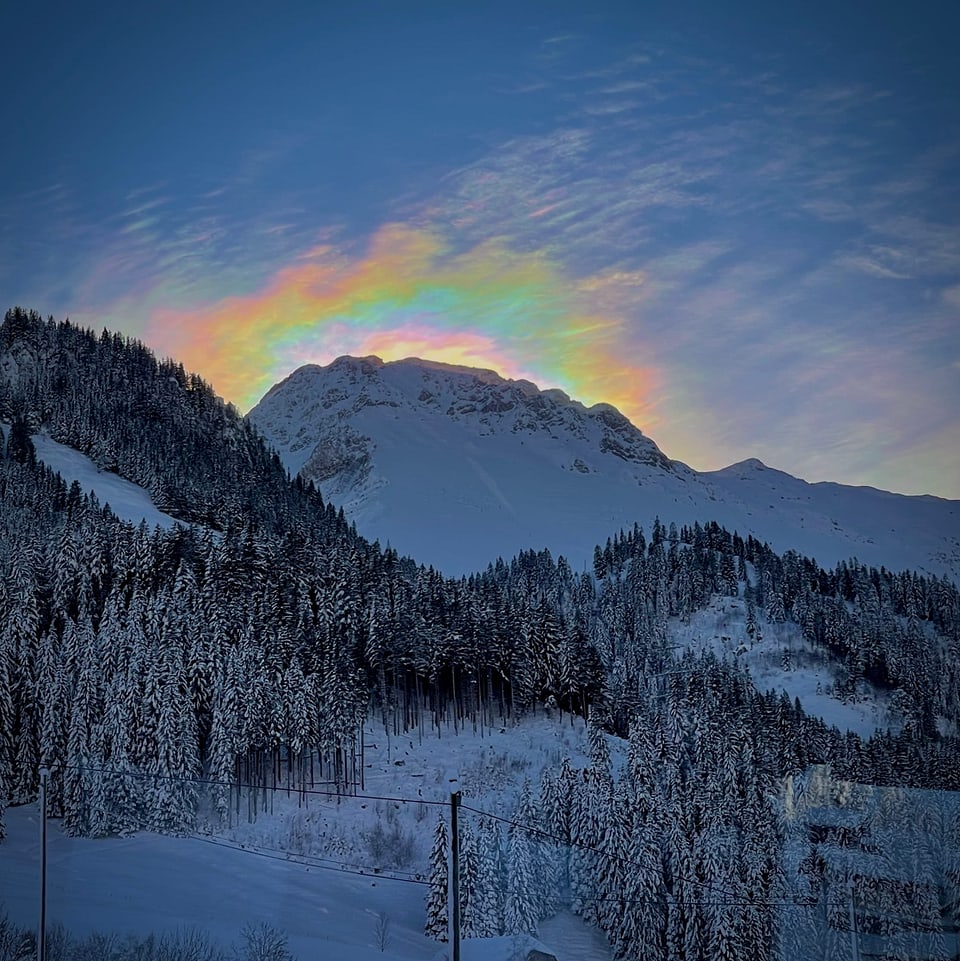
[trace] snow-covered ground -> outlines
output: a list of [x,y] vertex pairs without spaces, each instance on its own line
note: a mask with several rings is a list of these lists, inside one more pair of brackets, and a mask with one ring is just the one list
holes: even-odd
[[169,528],[177,524],[176,519],[158,509],[147,492],[141,487],[113,473],[100,470],[95,463],[82,453],[54,441],[46,435],[36,434],[32,439],[38,458],[47,466],[61,475],[68,486],[76,480],[85,494],[94,492],[101,505],[109,505],[114,514],[122,520],[138,525],[143,521],[151,528],[157,526]]
[[[48,822],[48,918],[81,935],[95,930],[142,933],[199,927],[225,946],[236,941],[245,923],[269,922],[288,935],[290,948],[299,959],[432,961],[441,945],[423,936],[426,861],[437,817],[446,815],[451,790],[461,789],[465,805],[506,817],[525,778],[537,792],[541,768],[568,756],[574,765],[586,764],[584,725],[556,717],[529,719],[515,727],[454,734],[446,728],[387,740],[382,724],[370,723],[365,733],[365,793],[382,799],[309,796],[307,808],[281,790],[276,793],[273,814],[187,839],[140,833],[130,837],[93,840],[66,837],[55,820]],[[40,829],[36,804],[6,811],[8,837],[0,846],[0,904],[17,924],[33,927],[38,916]],[[609,961],[611,955],[603,935],[564,912],[542,923],[538,937],[563,961]],[[410,842],[406,860],[398,866],[378,866],[370,838],[378,824]],[[468,955],[476,961],[497,958],[493,947]],[[478,826],[478,817],[465,810],[460,816],[469,827]],[[377,927],[386,923],[386,934],[381,952]],[[389,852],[379,859],[386,865],[392,856]]]

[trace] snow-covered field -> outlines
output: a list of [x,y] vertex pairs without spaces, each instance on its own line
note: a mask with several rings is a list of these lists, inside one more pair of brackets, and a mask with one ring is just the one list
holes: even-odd
[[[386,740],[383,725],[369,724],[365,733],[365,794],[381,799],[308,796],[306,808],[280,790],[275,794],[273,814],[197,837],[179,838],[147,834],[97,840],[66,837],[55,820],[48,827],[48,918],[81,935],[95,930],[142,933],[199,927],[225,946],[237,941],[244,924],[267,921],[288,935],[290,948],[299,959],[430,961],[442,946],[423,936],[426,859],[437,817],[446,815],[451,790],[461,789],[465,805],[509,817],[522,782],[528,778],[536,792],[542,767],[568,756],[574,765],[586,763],[584,725],[556,717],[529,719],[516,727],[454,734],[446,729]],[[40,826],[36,804],[6,811],[8,837],[0,847],[0,904],[17,924],[36,925],[39,900]],[[565,912],[542,923],[538,937],[563,961],[610,961],[604,936]],[[405,863],[393,866],[389,844],[378,861],[373,839],[378,824],[410,842]],[[493,945],[464,956],[464,960],[497,957]],[[479,821],[466,810],[460,816],[471,827]]]

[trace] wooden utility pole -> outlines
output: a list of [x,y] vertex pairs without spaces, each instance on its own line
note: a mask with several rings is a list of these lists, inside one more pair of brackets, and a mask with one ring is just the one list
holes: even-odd
[[459,849],[458,812],[462,794],[458,791],[451,794],[451,820],[450,843],[451,847],[450,898],[451,902],[449,915],[451,927],[452,961],[460,961],[460,910],[459,879]]
[[41,831],[41,869],[40,908],[37,947],[37,955],[38,961],[46,961],[46,883],[47,861],[47,792],[49,769],[43,766],[40,770],[40,809]]
[[849,898],[850,928],[851,932],[851,941],[852,961],[860,961],[859,944],[855,905],[855,895],[854,882],[851,881],[848,888]]

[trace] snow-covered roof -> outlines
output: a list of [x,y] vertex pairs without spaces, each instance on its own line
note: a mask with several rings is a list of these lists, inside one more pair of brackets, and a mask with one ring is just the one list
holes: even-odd
[[[465,939],[461,941],[460,950],[461,961],[557,961],[556,955],[545,945],[530,935],[519,934],[479,939]],[[435,956],[433,961],[449,961],[452,957],[452,947],[446,944]]]

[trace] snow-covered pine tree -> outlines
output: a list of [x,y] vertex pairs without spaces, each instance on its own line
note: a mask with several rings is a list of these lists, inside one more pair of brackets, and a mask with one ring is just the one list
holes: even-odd
[[[0,639],[0,769],[7,780],[4,781],[4,791],[9,792],[10,788],[9,779],[10,770],[14,759],[14,732],[13,728],[14,712],[10,680],[11,676],[8,653],[4,643]],[[3,794],[4,801],[8,800],[8,792]]]
[[596,898],[595,913],[601,927],[613,945],[620,945],[622,938],[623,919],[626,908],[624,893],[628,874],[636,868],[626,862],[624,853],[628,850],[632,823],[626,791],[620,788],[613,800],[605,828],[598,865],[598,875],[596,879]]
[[574,791],[571,807],[571,818],[570,887],[573,900],[573,909],[591,923],[597,923],[597,882],[599,875],[604,828],[609,814],[612,784],[607,777],[603,777],[593,766],[580,772],[581,776]]
[[18,728],[15,737],[16,751],[12,774],[11,799],[15,804],[27,803],[37,798],[39,783],[39,745],[38,728],[39,708],[35,694],[35,681],[32,676],[32,669],[22,662],[15,669],[14,689],[17,693],[18,709]]
[[285,723],[285,738],[287,747],[288,787],[293,776],[299,782],[302,778],[302,765],[303,753],[309,741],[310,734],[306,698],[306,688],[304,676],[299,662],[294,660],[284,675],[282,689]]
[[615,942],[617,958],[621,961],[637,958],[656,960],[665,958],[667,909],[661,851],[652,834],[635,815],[626,857],[628,861],[622,894],[623,900],[623,914]]
[[449,846],[447,828],[442,814],[437,821],[434,833],[434,839],[429,858],[430,866],[429,883],[426,908],[425,934],[435,940],[444,941],[448,939],[449,918],[448,913],[448,887],[449,879],[448,866]]
[[751,639],[751,642],[755,640],[758,628],[757,626],[754,588],[748,580],[744,589],[744,600],[746,608],[746,617],[745,626],[746,632]]
[[[51,656],[41,668],[41,689],[44,693],[41,702],[40,735],[40,766],[51,770],[47,788],[47,803],[50,816],[59,818],[63,812],[63,778],[67,749],[69,714],[66,671],[57,658]],[[45,638],[44,647],[52,647],[50,640]]]
[[733,554],[724,551],[721,556],[717,581],[717,589],[719,593],[728,596],[737,596],[739,589],[737,574],[734,564]]
[[610,771],[611,757],[604,730],[604,724],[599,706],[590,711],[587,726],[589,753],[593,765],[599,772],[606,773]]
[[536,892],[538,880],[534,874],[531,855],[531,846],[522,829],[511,827],[508,839],[508,874],[507,889],[504,910],[504,934],[536,934],[538,926],[538,914]]
[[221,825],[228,823],[230,815],[229,811],[231,783],[234,779],[235,754],[233,747],[231,734],[227,727],[227,716],[219,698],[213,709],[210,740],[210,752],[209,773],[211,782],[210,791],[211,803]]
[[83,835],[87,830],[87,781],[90,762],[90,728],[83,700],[84,687],[82,674],[76,688],[70,713],[65,761],[63,803],[63,823],[65,832],[69,835]]
[[106,715],[96,730],[93,741],[99,746],[99,765],[105,769],[99,773],[99,783],[106,812],[105,823],[110,833],[134,830],[143,826],[143,782],[134,769],[129,753],[129,697],[127,693],[129,681],[125,671],[115,675],[107,699]]
[[711,961],[739,961],[740,955],[740,947],[737,941],[737,933],[736,915],[739,907],[733,902],[719,901],[712,909],[712,922],[710,938]]
[[83,834],[95,838],[106,837],[112,831],[111,799],[104,755],[104,737],[102,726],[98,725],[91,736],[91,751],[84,774],[84,813]]
[[[697,875],[703,880],[705,895],[712,903],[704,910],[704,915],[709,921],[708,943],[716,961],[733,961],[741,954],[741,946],[738,942],[737,918],[739,909],[734,897],[739,890],[731,867],[736,858],[737,842],[736,831],[732,824],[717,820],[708,825],[698,838],[696,844]],[[708,783],[708,791],[719,783],[712,777]]]
[[474,937],[482,938],[499,936],[502,932],[505,879],[502,874],[501,836],[498,823],[481,820],[474,838],[477,873],[475,894],[472,903]]
[[459,850],[459,893],[461,934],[464,939],[478,937],[476,920],[477,912],[479,871],[476,838],[467,820],[460,821],[458,842]]
[[0,755],[0,843],[2,843],[6,836],[5,817],[5,812],[8,796],[8,781],[7,762],[5,758]]
[[565,836],[558,783],[549,767],[545,767],[541,776],[539,819],[545,834],[553,837],[543,837],[540,842],[541,868],[544,878],[544,902],[542,906],[543,917],[552,916],[560,907],[566,894],[566,851],[560,839]]
[[522,787],[513,821],[508,832],[508,874],[506,898],[504,908],[504,930],[506,934],[536,933],[543,899],[542,886],[545,880],[538,874],[539,864],[536,835],[536,816],[533,809],[529,782],[525,781]]
[[198,763],[195,719],[183,675],[178,672],[168,677],[162,697],[162,707],[157,729],[157,753],[152,765],[153,776],[149,794],[149,820],[153,829],[162,832],[179,833],[189,829],[194,820],[198,786],[196,782]]

